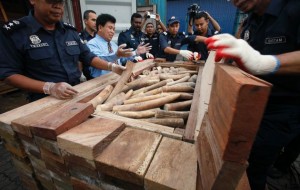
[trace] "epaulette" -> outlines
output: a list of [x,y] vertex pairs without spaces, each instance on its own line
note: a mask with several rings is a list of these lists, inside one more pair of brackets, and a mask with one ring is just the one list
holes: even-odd
[[65,23],[63,23],[66,28],[72,29],[77,31],[77,28],[76,30],[75,26],[72,25],[72,24],[64,22]]
[[18,20],[14,20],[10,21],[4,24],[1,28],[3,32],[7,34],[11,34],[21,28],[23,28],[27,25],[23,22]]
[[125,29],[127,30],[122,30],[123,33],[127,32],[129,29]]

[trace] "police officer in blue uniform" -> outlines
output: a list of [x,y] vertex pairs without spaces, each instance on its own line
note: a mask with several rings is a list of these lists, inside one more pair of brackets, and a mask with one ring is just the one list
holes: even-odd
[[133,13],[131,17],[131,27],[125,31],[123,31],[119,34],[118,41],[118,45],[125,44],[127,45],[126,48],[130,48],[137,49],[138,45],[139,45],[144,42],[144,33],[141,31],[142,17],[141,15],[137,13]]
[[189,60],[193,58],[194,55],[192,51],[186,50],[180,50],[183,45],[188,43],[197,42],[203,42],[207,38],[206,37],[191,35],[185,35],[185,33],[179,32],[178,32],[180,25],[180,23],[178,19],[173,16],[168,20],[167,26],[168,30],[168,31],[160,34],[159,41],[161,52],[161,58],[166,58],[167,61],[175,61],[177,53]]
[[291,142],[300,142],[294,139],[299,138],[300,130],[300,19],[300,1],[296,0],[260,0],[262,1],[251,0],[245,1],[241,0],[237,0],[233,3],[244,12],[250,12],[249,18],[245,21],[241,35],[241,39],[237,39],[227,34],[215,35],[207,40],[208,48],[217,49],[217,58],[233,58],[240,67],[249,72],[273,84],[273,86],[262,120],[253,145],[249,159],[249,165],[247,172],[251,188],[257,190],[264,190],[268,171],[278,156],[283,147],[287,146]]
[[96,24],[96,20],[97,16],[95,11],[91,10],[86,10],[83,15],[83,17],[85,25],[85,29],[80,33],[79,34],[80,38],[82,39],[84,43],[86,43],[95,37],[96,33],[97,33]]
[[80,73],[78,66],[79,60],[86,64],[90,64],[97,68],[111,70],[120,74],[125,68],[121,66],[102,60],[94,55],[85,44],[82,43],[75,28],[69,24],[63,23],[60,21],[62,17],[64,9],[64,0],[30,0],[33,8],[29,15],[18,20],[14,20],[7,23],[1,27],[0,37],[1,41],[0,66],[0,79],[19,88],[30,91],[29,100],[33,101],[43,97],[48,94],[57,98],[62,99],[72,98],[77,92],[72,86],[79,83]]

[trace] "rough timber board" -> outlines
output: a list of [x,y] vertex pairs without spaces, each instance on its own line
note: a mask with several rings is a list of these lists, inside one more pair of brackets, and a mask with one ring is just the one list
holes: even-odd
[[102,76],[96,78],[83,83],[81,83],[73,87],[79,92],[73,99],[63,100],[59,100],[50,96],[33,102],[25,105],[4,113],[0,115],[0,123],[2,123],[10,125],[13,120],[23,117],[51,106],[53,105],[64,104],[74,103],[79,101],[90,94],[95,92],[104,89],[106,85],[111,84],[113,84],[117,82],[120,76],[114,73],[109,73],[109,74]]
[[30,127],[32,127],[32,131],[35,135],[49,139],[56,140],[57,136],[62,133],[72,128],[86,120],[93,112],[94,110],[92,104],[82,103],[75,103],[70,105],[62,107],[59,109],[44,117],[40,118],[40,120],[35,124]]
[[92,160],[120,133],[125,127],[125,124],[119,121],[114,120],[110,119],[96,118],[92,118],[77,126],[65,132],[57,137],[58,146],[62,149],[70,153],[87,159]]
[[127,127],[128,126],[133,128],[142,129],[148,131],[159,133],[165,136],[172,137],[170,138],[182,139],[182,135],[173,133],[174,132],[174,128],[169,127],[161,125],[151,123],[134,119],[124,117],[114,114],[110,112],[104,111],[100,111],[98,112],[93,114],[93,116],[103,118],[112,119],[120,121],[125,123]]
[[200,175],[198,176],[201,186],[203,190],[210,189],[218,190],[219,189],[234,190],[237,186],[239,182],[247,167],[247,163],[242,164],[237,162],[229,162],[222,159],[223,154],[225,145],[219,143],[223,142],[218,141],[215,133],[214,133],[207,114],[206,114],[199,133],[197,140],[196,146],[198,162],[200,170]]
[[185,131],[183,136],[183,140],[190,142],[194,142],[195,136],[194,138],[195,132],[195,131],[199,114],[200,106],[199,108],[200,98],[201,81],[202,77],[203,67],[199,67],[198,73],[195,90],[194,91],[192,103],[189,116],[187,122]]
[[158,148],[149,168],[145,177],[145,189],[158,189],[162,190],[173,189],[196,190],[197,165],[197,159],[195,151],[195,146],[192,144],[164,137]]
[[120,134],[95,160],[96,166],[99,171],[100,172],[119,179],[133,183],[139,185],[143,185],[144,181],[144,177],[151,161],[158,146],[162,138],[160,134],[126,127]]
[[214,134],[219,134],[218,140],[220,139],[226,147],[224,151],[223,160],[227,161],[238,162],[243,164],[247,161],[253,141],[260,123],[269,94],[272,85],[243,72],[236,67],[223,64],[216,64],[214,79],[211,94],[208,112]]

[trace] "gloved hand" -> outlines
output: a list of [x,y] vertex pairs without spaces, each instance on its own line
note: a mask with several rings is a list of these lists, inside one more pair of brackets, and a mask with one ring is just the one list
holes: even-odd
[[201,54],[197,52],[194,52],[193,55],[193,59],[196,61],[200,60],[201,56]]
[[154,56],[150,53],[146,53],[146,58],[149,59],[154,59]]
[[142,43],[138,45],[137,49],[133,52],[133,56],[137,55],[138,56],[142,54],[147,53],[151,50],[152,46],[148,46],[151,44],[147,43],[147,44]]
[[262,55],[257,51],[252,48],[247,42],[241,39],[237,39],[229,34],[221,34],[219,35],[215,35],[209,38],[205,42],[209,49],[216,49],[216,54],[215,61],[218,62],[223,58],[228,59],[233,59],[241,69],[252,74],[257,75],[263,75],[273,73],[278,70],[280,66],[280,62],[276,56],[270,55]]
[[134,59],[136,62],[140,62],[144,60],[143,59],[141,56],[135,56]]
[[122,73],[122,72],[127,68],[123,66],[115,63],[108,62],[108,70],[109,70],[117,74],[121,75]]
[[61,99],[66,99],[71,98],[78,93],[72,86],[67,83],[63,82],[56,83],[50,82],[46,82],[43,87],[43,90],[45,94],[48,94],[56,98]]
[[133,56],[132,48],[124,49],[127,45],[125,44],[121,44],[118,48],[117,52],[116,53],[117,57],[129,57]]
[[80,77],[80,82],[84,82],[87,81],[87,80],[83,73],[82,73]]
[[189,60],[192,60],[193,58],[193,52],[192,52],[188,50],[180,50],[179,53],[181,55],[185,58]]

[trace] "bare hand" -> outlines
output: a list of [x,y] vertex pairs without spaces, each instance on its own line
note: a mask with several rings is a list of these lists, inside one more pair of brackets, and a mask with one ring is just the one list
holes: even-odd
[[116,53],[117,56],[120,57],[129,57],[133,56],[132,49],[132,48],[123,49],[128,45],[124,44],[121,44],[118,48],[117,52]]
[[141,44],[137,47],[136,52],[137,55],[142,55],[140,54],[148,53],[152,48],[152,46],[148,46],[151,44],[148,43],[146,44]]

